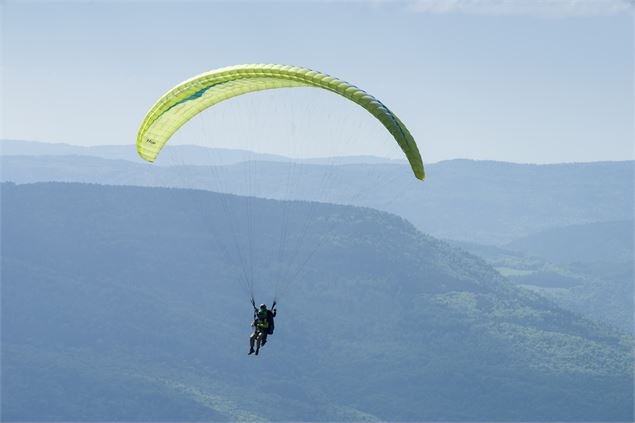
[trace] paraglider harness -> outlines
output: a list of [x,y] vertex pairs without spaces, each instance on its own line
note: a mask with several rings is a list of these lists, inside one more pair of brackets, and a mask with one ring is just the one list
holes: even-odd
[[[274,330],[274,320],[272,312],[276,305],[278,303],[274,300],[270,310],[267,311],[265,318],[267,322],[266,334],[269,335],[273,334]],[[255,322],[260,319],[259,311],[255,304],[255,300],[251,297],[251,303],[253,307],[253,316]],[[256,330],[259,330],[257,326],[256,325]]]

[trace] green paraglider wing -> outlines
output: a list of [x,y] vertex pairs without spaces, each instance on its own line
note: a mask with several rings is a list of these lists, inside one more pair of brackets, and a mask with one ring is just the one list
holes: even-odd
[[416,177],[423,180],[425,175],[422,160],[415,141],[403,123],[381,102],[361,89],[331,76],[303,68],[283,65],[254,64],[227,67],[211,71],[182,82],[160,98],[147,114],[140,128],[137,139],[137,149],[140,156],[147,161],[153,162],[170,137],[183,125],[200,112],[224,100],[240,95],[256,91],[279,88],[296,87],[315,87],[325,89],[340,95],[356,103],[368,111],[379,120],[393,136],[405,154]]

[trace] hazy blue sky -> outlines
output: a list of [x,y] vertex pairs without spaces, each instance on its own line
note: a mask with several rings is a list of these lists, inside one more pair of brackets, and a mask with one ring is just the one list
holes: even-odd
[[[421,147],[426,163],[459,157],[536,163],[633,159],[633,7],[624,0],[513,0],[429,0],[406,2],[151,2],[31,2],[3,1],[2,6],[2,137],[88,145],[133,143],[144,113],[163,93],[183,79],[214,68],[243,63],[279,63],[310,67],[352,82],[382,100],[406,123]],[[206,114],[204,127],[214,144],[293,154],[324,155],[335,152],[325,139],[340,141],[340,154],[367,153],[398,156],[388,134],[364,111],[330,94],[302,88],[237,98]],[[204,139],[193,133],[194,122],[175,141],[197,143]],[[298,137],[311,146],[292,151],[283,138]],[[260,145],[249,144],[258,137]]]

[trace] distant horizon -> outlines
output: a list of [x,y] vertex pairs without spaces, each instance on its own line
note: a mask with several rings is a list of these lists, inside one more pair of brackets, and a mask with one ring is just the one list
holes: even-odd
[[[239,152],[250,154],[279,157],[281,158],[301,161],[324,160],[332,158],[362,158],[377,159],[392,162],[395,164],[408,164],[406,159],[368,154],[344,154],[329,156],[294,156],[237,148],[219,147],[190,143],[166,145],[165,149],[172,149],[182,147],[193,147],[207,149],[211,150]],[[522,162],[491,159],[479,159],[464,157],[456,157],[437,161],[424,162],[425,167],[426,166],[453,161],[462,161],[483,162],[502,163],[520,165],[531,165],[540,166],[578,164],[611,163],[635,162],[635,158],[607,160],[583,161],[538,162]],[[43,144],[52,146],[56,145],[91,149],[91,148],[114,147],[135,148],[135,144],[101,144],[93,145],[73,144],[68,142],[58,141],[47,141],[7,138],[0,138],[0,142],[10,141],[19,142]],[[0,156],[4,155],[1,143],[0,145]]]

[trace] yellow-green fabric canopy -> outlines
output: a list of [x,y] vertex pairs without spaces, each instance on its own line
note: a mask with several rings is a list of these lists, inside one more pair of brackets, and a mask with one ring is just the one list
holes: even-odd
[[249,64],[222,68],[205,73],[184,81],[162,96],[146,115],[140,128],[137,139],[137,149],[140,156],[147,161],[153,162],[165,144],[178,129],[198,113],[224,100],[251,92],[270,89],[294,87],[312,87],[321,88],[338,94],[361,106],[377,118],[391,134],[404,152],[416,177],[423,180],[425,175],[421,157],[413,137],[405,126],[383,103],[364,91],[346,82],[325,74],[304,68],[283,65],[261,64]]

